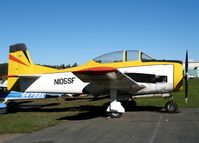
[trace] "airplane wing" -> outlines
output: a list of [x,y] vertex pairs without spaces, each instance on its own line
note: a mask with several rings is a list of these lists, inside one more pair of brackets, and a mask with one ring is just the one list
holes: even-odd
[[121,91],[130,94],[132,94],[144,88],[145,87],[141,86],[136,82],[132,79],[130,78],[126,75],[122,73],[115,68],[109,67],[99,67],[95,68],[90,68],[79,71],[73,72],[76,76],[84,82],[86,82],[90,83],[87,87],[86,85],[85,90],[92,94],[97,95],[104,93],[102,92],[107,92],[111,89],[118,89],[118,91]]

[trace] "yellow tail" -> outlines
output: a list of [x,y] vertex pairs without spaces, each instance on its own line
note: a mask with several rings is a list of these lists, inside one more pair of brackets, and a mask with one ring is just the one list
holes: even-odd
[[50,73],[59,71],[56,69],[46,67],[33,64],[28,51],[25,44],[21,43],[19,44],[17,44],[10,46],[9,57],[8,74],[8,90],[16,91],[20,91],[20,76],[26,75]]

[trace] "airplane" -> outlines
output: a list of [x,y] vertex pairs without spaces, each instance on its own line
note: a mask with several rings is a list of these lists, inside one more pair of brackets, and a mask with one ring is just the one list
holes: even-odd
[[143,97],[149,97],[160,96],[168,99],[165,105],[165,110],[168,112],[175,112],[177,109],[177,105],[172,98],[171,92],[174,92],[182,89],[183,85],[183,78],[185,78],[185,99],[187,102],[188,88],[187,80],[188,62],[188,51],[186,54],[186,62],[185,75],[183,75],[183,70],[182,61],[174,60],[157,60],[140,51],[134,50],[125,50],[113,52],[97,57],[82,65],[75,67],[63,69],[57,69],[41,66],[33,63],[29,53],[24,43],[18,43],[20,44],[11,45],[9,52],[8,81],[8,90],[12,91],[38,93],[49,93],[82,94],[91,94],[96,97],[100,95],[110,95],[110,104],[107,109],[107,111],[112,118],[120,118],[124,112],[125,114],[125,109],[122,104],[123,103],[134,100],[134,98]]
[[[29,99],[33,100],[38,99],[55,98],[63,96],[65,94],[52,94],[46,93],[30,92],[24,92],[12,91],[8,91],[7,88],[7,83],[8,81],[4,79],[0,83],[0,98],[2,101],[1,103],[0,101],[0,105],[4,106],[2,107],[7,107],[7,104],[6,103],[10,101],[21,100],[25,100]],[[7,76],[2,76],[5,77]],[[71,94],[70,96],[72,96]]]

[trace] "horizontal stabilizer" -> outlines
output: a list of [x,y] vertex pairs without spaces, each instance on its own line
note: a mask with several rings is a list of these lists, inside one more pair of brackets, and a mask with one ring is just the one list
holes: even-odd
[[32,74],[30,75],[20,75],[17,77],[22,78],[38,78],[42,75],[36,74]]

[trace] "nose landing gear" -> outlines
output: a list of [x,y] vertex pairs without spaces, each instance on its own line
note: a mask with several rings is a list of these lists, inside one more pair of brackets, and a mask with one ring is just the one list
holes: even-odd
[[175,113],[177,110],[177,104],[172,100],[170,100],[166,102],[165,107],[166,112],[171,113]]
[[173,97],[170,93],[170,97],[169,95],[168,100],[165,104],[165,111],[169,113],[175,113],[177,110],[177,105],[173,99]]

